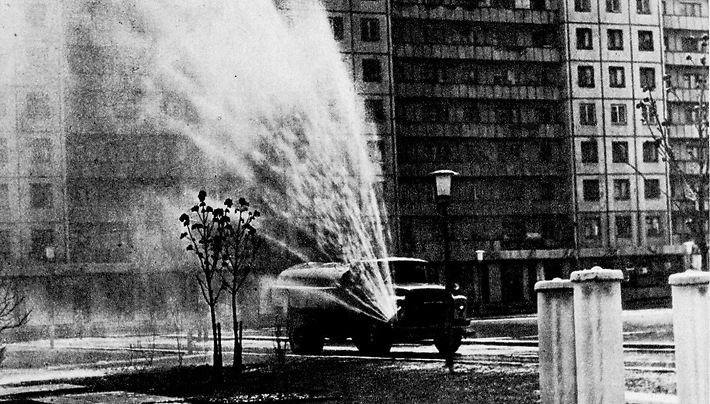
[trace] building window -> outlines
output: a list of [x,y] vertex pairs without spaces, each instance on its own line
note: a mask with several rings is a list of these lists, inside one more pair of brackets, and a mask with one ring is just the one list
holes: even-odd
[[595,104],[591,103],[580,103],[580,125],[596,125],[596,117]]
[[594,88],[594,68],[591,66],[578,66],[578,87]]
[[623,67],[611,66],[613,67],[609,67],[609,73],[610,87],[621,88],[625,87],[625,71]]
[[628,163],[628,142],[624,141],[620,141],[618,142],[612,142],[612,163]]
[[45,209],[52,208],[53,202],[52,188],[51,184],[39,184],[35,183],[30,185],[30,204],[31,208],[38,209]]
[[620,0],[606,0],[606,11],[612,13],[620,13],[621,11],[621,5]]
[[681,4],[681,6],[680,11],[682,16],[701,16],[701,5],[700,3],[688,2],[684,2],[679,4]]
[[641,88],[653,90],[656,86],[655,81],[655,68],[645,68],[643,67],[639,69],[640,76],[640,82]]
[[656,237],[661,236],[660,220],[660,216],[652,216],[646,216],[646,233],[648,237]]
[[582,227],[584,238],[588,240],[593,240],[601,238],[601,219],[598,217],[587,217],[583,219]]
[[583,194],[583,201],[599,201],[600,197],[600,184],[599,180],[582,180]]
[[639,46],[638,44],[639,51],[654,51],[653,35],[653,31],[638,30],[638,36]]
[[619,238],[631,238],[632,234],[632,223],[631,216],[627,215],[615,215],[616,231],[616,236]]
[[596,141],[581,141],[581,151],[582,155],[581,159],[582,163],[598,163],[598,149]]
[[10,205],[9,198],[9,191],[8,184],[0,184],[0,209],[8,209]]
[[626,104],[611,104],[611,123],[615,125],[627,125],[626,108]]
[[7,138],[0,138],[0,167],[6,165],[8,162],[9,155],[8,150],[8,143]]
[[630,200],[630,181],[627,179],[613,179],[614,195],[614,200]]
[[548,31],[536,31],[532,33],[532,41],[533,47],[553,47],[553,33]]
[[31,229],[31,235],[30,258],[39,261],[47,260],[47,248],[55,246],[55,237],[54,230],[48,229]]
[[659,199],[661,194],[660,185],[660,180],[656,179],[644,179],[644,199]]
[[591,10],[591,0],[575,0],[575,11],[580,12],[590,12]]
[[363,82],[382,82],[382,74],[380,62],[378,59],[363,59],[362,62]]
[[608,43],[608,50],[623,50],[623,31],[615,29],[607,29]]
[[379,99],[366,99],[364,103],[365,103],[365,108],[368,120],[378,123],[384,123],[386,118],[385,117],[385,113],[384,104],[383,100]]
[[40,138],[38,139],[33,139],[30,145],[31,151],[31,159],[34,164],[45,164],[50,162],[51,158],[51,140],[46,138]]
[[13,235],[11,231],[4,230],[0,232],[0,240],[3,240],[4,242],[0,244],[0,260],[7,261],[12,260],[12,251],[13,243],[12,241]]
[[492,7],[494,8],[503,9],[514,9],[515,7],[515,1],[513,0],[491,0],[490,2]]
[[380,39],[380,33],[379,20],[374,18],[361,18],[361,40],[365,42],[378,42]]
[[683,76],[682,87],[690,89],[704,89],[706,84],[706,78],[701,74],[684,73]]
[[333,33],[334,39],[339,41],[344,39],[344,22],[343,17],[337,16],[329,17],[329,21],[331,29]]
[[49,118],[51,114],[51,106],[49,100],[49,96],[45,93],[31,92],[26,95],[26,102],[25,111],[27,118],[32,120]]
[[684,52],[698,52],[699,50],[699,45],[700,41],[698,41],[698,39],[694,37],[684,37],[682,38],[681,39],[681,50]]
[[650,1],[651,0],[637,0],[637,13],[640,14],[651,14]]
[[546,0],[531,0],[530,4],[530,8],[534,10],[545,10],[547,9]]
[[643,143],[643,163],[653,163],[658,162],[658,149],[656,141],[648,141]]
[[592,30],[589,28],[576,28],[576,43],[577,49],[593,49],[592,34]]
[[690,124],[695,124],[697,123],[700,116],[698,113],[698,111],[694,105],[688,105],[684,110],[684,119],[685,123]]
[[538,161],[545,162],[549,162],[553,161],[554,152],[552,144],[548,142],[544,142],[539,145]]
[[656,120],[654,115],[652,114],[648,108],[643,108],[640,110],[641,114],[641,120],[643,124],[655,124]]

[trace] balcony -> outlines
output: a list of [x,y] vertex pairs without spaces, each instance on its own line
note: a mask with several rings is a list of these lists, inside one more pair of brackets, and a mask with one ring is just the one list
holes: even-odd
[[537,48],[529,47],[458,45],[436,44],[420,44],[407,43],[400,45],[394,45],[394,57],[436,58],[443,59],[461,59],[524,62],[522,61],[534,62],[544,62],[559,63],[561,59],[559,50],[555,48]]
[[494,99],[539,100],[559,100],[561,95],[559,88],[548,86],[510,85],[506,86],[498,85],[442,84],[416,83],[400,83],[396,85],[395,94],[400,97],[436,97],[453,98]]
[[663,17],[665,29],[694,30],[708,31],[708,26],[707,24],[708,16],[695,16],[673,15],[664,15]]
[[700,89],[682,88],[676,88],[672,94],[668,96],[668,100],[670,103],[685,102],[689,102],[696,103],[700,100],[701,93]]
[[485,7],[470,9],[446,7],[439,6],[434,8],[424,5],[402,5],[401,4],[393,6],[393,18],[431,19],[455,21],[468,21],[473,22],[527,24],[555,24],[559,21],[557,12],[552,10],[510,9],[491,8]]
[[[461,176],[472,177],[537,177],[544,176],[559,177],[564,175],[567,169],[565,164],[537,164],[533,161],[525,162],[478,162],[473,161],[465,162],[447,163],[449,168],[459,172]],[[415,162],[400,162],[399,167],[399,175],[405,177],[427,177],[430,172],[440,165],[440,162],[434,161],[419,161]],[[505,198],[506,201],[510,201],[510,198]],[[501,200],[497,200],[495,203],[501,202]],[[532,204],[535,201],[527,201]],[[545,202],[543,205],[549,204],[549,202]]]
[[678,124],[678,125],[672,124],[667,127],[667,133],[670,138],[698,138],[699,133],[696,126],[689,124]]
[[416,124],[398,124],[398,136],[419,136],[440,137],[447,136],[466,137],[489,138],[559,138],[566,135],[561,124],[520,125],[514,124],[507,125],[499,124],[463,123],[418,123]]
[[[693,52],[671,51],[665,51],[665,65],[692,66],[701,66],[700,61],[701,58],[707,56],[700,52]],[[688,60],[686,56],[691,55],[692,60]]]

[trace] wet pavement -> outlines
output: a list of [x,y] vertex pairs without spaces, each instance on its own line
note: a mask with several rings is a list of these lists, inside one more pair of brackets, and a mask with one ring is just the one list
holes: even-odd
[[[189,353],[184,347],[176,349],[176,336],[131,336],[123,337],[68,339],[56,340],[53,352],[73,352],[80,358],[71,363],[48,362],[22,367],[3,367],[0,371],[0,403],[60,403],[64,404],[165,403],[187,402],[177,398],[121,392],[88,393],[84,387],[56,381],[74,379],[142,369],[155,366],[175,366],[179,364],[203,364],[211,362],[211,341],[195,341]],[[521,316],[512,318],[473,320],[471,338],[466,339],[460,353],[462,362],[465,358],[476,361],[485,360],[492,364],[510,361],[533,364],[537,363],[536,316]],[[274,338],[269,330],[250,330],[245,333],[245,350],[249,350],[253,361],[258,362],[266,360],[273,355]],[[661,325],[667,328],[670,318],[670,309],[624,312],[624,324],[641,329],[647,326]],[[11,355],[22,356],[26,359],[36,353],[39,357],[49,351],[49,340],[8,344],[8,366],[14,361]],[[429,345],[401,344],[393,347],[393,354],[407,361],[407,355],[422,356],[422,360],[439,360],[434,347]],[[646,395],[642,393],[632,393],[627,398],[627,403],[673,403],[674,397]],[[347,358],[358,355],[353,347],[346,345],[326,346],[324,355]],[[520,331],[518,335],[508,336],[499,333],[512,328]],[[225,337],[224,352],[231,352],[229,335]],[[627,336],[633,340],[637,337],[633,333]],[[84,358],[81,352],[88,352]]]

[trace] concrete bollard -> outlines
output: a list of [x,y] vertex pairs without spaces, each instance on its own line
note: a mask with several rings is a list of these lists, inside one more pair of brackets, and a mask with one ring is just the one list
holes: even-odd
[[575,271],[570,276],[574,291],[574,320],[577,381],[577,398],[579,403],[617,404],[625,402],[625,385],[623,347],[623,328],[620,284],[623,279],[623,273],[618,270],[611,270],[595,267],[590,270]]
[[685,404],[705,404],[710,403],[710,355],[708,343],[710,339],[710,302],[708,294],[708,288],[710,281],[710,273],[691,270],[671,275],[668,279],[672,289],[673,321],[678,402]]
[[535,289],[538,295],[537,306],[539,353],[539,369],[541,404],[577,404],[577,394],[575,352],[573,289],[570,281],[557,278],[550,281],[540,281],[535,284]]

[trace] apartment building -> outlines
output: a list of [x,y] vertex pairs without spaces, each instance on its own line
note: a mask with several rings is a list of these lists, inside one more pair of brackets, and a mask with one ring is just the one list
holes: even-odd
[[[673,202],[680,191],[646,124],[649,118],[634,106],[650,92],[660,101],[660,114],[670,116],[669,130],[682,158],[691,159],[698,150],[697,132],[689,124],[696,87],[706,81],[707,68],[700,66],[702,35],[707,33],[707,2],[603,1],[497,0],[391,0],[390,4],[392,69],[394,104],[394,161],[396,204],[399,254],[423,257],[440,264],[443,259],[443,243],[429,172],[445,168],[461,173],[455,180],[449,221],[453,264],[461,287],[480,311],[534,310],[534,281],[567,275],[572,270],[598,265],[625,270],[624,297],[629,302],[667,298],[666,277],[681,266],[681,242],[688,239],[685,221]],[[680,97],[667,99],[663,78],[668,74]],[[354,65],[355,78],[365,72]],[[476,250],[485,251],[480,262]],[[388,2],[364,1],[370,5]]]

